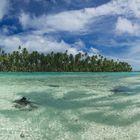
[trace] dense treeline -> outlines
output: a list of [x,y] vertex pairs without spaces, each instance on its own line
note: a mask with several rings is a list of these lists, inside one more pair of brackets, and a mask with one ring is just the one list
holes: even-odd
[[16,51],[11,52],[13,53],[7,53],[0,49],[0,71],[13,71],[11,72],[17,71],[21,71],[30,72],[39,71],[58,72],[84,72],[115,72],[126,71],[130,71],[132,70],[131,66],[127,63],[125,62],[121,62],[107,59],[100,55],[97,55],[89,56],[87,53],[83,54],[80,53],[76,55],[68,54],[67,51],[64,53],[59,53],[61,52],[56,53],[52,52],[49,54],[40,53],[36,51],[34,51],[30,53],[28,51],[26,48],[21,49],[21,47],[18,47],[20,48]]

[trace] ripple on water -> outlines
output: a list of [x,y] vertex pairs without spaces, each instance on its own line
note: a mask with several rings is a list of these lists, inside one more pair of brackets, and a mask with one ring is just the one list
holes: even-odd
[[[24,74],[19,75],[4,75],[0,77],[0,124],[0,139],[11,140],[18,140],[22,139],[31,140],[71,140],[92,140],[94,137],[94,140],[111,139],[115,140],[140,139],[140,127],[139,129],[140,123],[140,100],[139,102],[140,94],[140,79],[137,75],[121,73],[113,74],[96,74],[89,73],[87,74],[63,74],[59,75],[59,73],[54,75],[52,74],[48,76],[40,73],[39,75],[32,74],[24,76]],[[24,96],[38,105],[37,109],[30,111],[22,111],[13,107],[13,100],[23,97]]]

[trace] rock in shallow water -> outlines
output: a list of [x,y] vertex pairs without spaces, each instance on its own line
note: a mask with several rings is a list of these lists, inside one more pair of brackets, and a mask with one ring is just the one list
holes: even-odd
[[25,136],[22,132],[20,135],[21,138],[24,138]]
[[37,108],[37,105],[36,105],[32,102],[27,99],[26,97],[21,97],[23,98],[13,101],[14,105],[14,107],[19,109],[22,110],[26,110],[30,111]]

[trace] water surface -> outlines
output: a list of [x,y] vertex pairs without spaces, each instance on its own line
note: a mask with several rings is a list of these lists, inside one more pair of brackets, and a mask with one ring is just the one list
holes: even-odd
[[[0,139],[5,140],[18,140],[22,139],[29,140],[105,140],[129,140],[140,139],[140,77],[140,73],[135,73],[130,73],[0,73]],[[25,96],[36,104],[38,108],[31,111],[18,109],[13,107],[13,100],[21,98],[21,97]]]

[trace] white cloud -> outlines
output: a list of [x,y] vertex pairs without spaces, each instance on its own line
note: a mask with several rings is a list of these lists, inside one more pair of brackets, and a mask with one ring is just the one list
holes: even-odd
[[[19,16],[20,21],[24,28],[28,28],[32,27],[38,30],[39,31],[38,33],[48,32],[57,31],[64,31],[76,33],[77,32],[85,32],[90,28],[89,25],[91,23],[95,21],[96,21],[97,16],[98,18],[102,18],[103,16],[112,15],[123,15],[132,16],[139,18],[140,12],[140,4],[139,0],[116,0],[112,0],[112,1],[106,4],[99,6],[95,8],[87,8],[79,10],[74,10],[61,12],[56,14],[44,15],[43,15],[39,17],[29,17],[31,16],[25,13],[22,13],[20,17]],[[126,24],[129,26],[128,24],[130,23]]]
[[79,49],[77,50],[85,48],[86,46],[84,42],[80,39],[78,40],[73,44],[72,43],[72,47]]
[[134,15],[138,18],[140,18],[140,0],[128,0],[128,4],[129,8]]
[[85,25],[89,22],[87,22],[87,17],[83,16],[81,15],[83,15],[80,11],[78,12],[71,11],[69,12],[63,12],[59,14],[46,16],[47,15],[40,16],[42,17],[37,17],[29,18],[29,15],[25,14],[22,14],[20,17],[20,21],[23,27],[29,28],[32,27],[42,32],[59,31],[65,31],[74,32],[83,30]]
[[[118,12],[118,8],[116,7],[111,3],[96,7],[98,8],[87,8],[80,10],[73,10],[69,11],[61,12],[60,13],[46,16],[47,15],[43,15],[39,17],[30,17],[28,14],[22,13],[20,17],[19,18],[22,25],[27,28],[33,27],[33,28],[37,29],[42,32],[59,31],[77,32],[83,32],[87,30],[88,28],[88,24],[94,21],[97,17],[111,14],[116,13]],[[119,12],[121,12],[120,10]]]
[[21,13],[19,20],[21,22],[24,29],[28,27],[29,26],[31,25],[29,24],[31,20],[29,15],[24,13]]
[[[133,68],[133,70],[140,70],[140,54],[139,56],[140,52],[140,46],[139,48],[140,44],[140,40],[136,40],[138,41],[130,42],[132,41],[128,42],[127,47],[125,50],[126,51],[120,51],[119,53],[107,56],[105,57],[110,58],[115,60],[119,59],[121,61],[128,62]],[[119,43],[118,44],[119,46]]]
[[140,29],[138,24],[133,23],[129,20],[125,18],[119,17],[117,22],[116,25],[116,29],[117,33],[121,34],[126,33],[132,34],[136,35],[138,33],[139,29]]
[[5,14],[6,14],[8,5],[8,0],[0,0],[0,19],[2,19]]
[[99,54],[101,52],[97,49],[92,47],[90,50],[90,53],[93,54]]
[[4,46],[4,50],[7,52],[10,52],[14,50],[18,50],[17,49],[20,44],[22,47],[26,47],[29,51],[34,51],[36,50],[40,52],[41,53],[49,53],[53,51],[56,52],[65,52],[67,49],[69,54],[70,53],[71,53],[75,55],[76,54],[79,52],[81,52],[80,49],[75,48],[68,44],[62,40],[59,41],[55,39],[51,38],[49,38],[41,36],[33,35],[33,34],[31,35],[17,35],[6,37],[8,36],[0,36],[0,46]]
[[118,15],[120,12],[120,14],[128,16],[133,16],[139,18],[140,14],[140,1],[138,0],[113,0],[111,1],[112,5],[112,6],[116,7],[118,10]]

